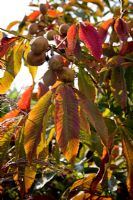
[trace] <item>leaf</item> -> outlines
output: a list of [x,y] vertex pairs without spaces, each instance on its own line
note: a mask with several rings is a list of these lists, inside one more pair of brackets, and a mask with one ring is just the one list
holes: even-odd
[[123,10],[125,8],[127,8],[129,2],[127,1],[129,0],[122,0],[122,6]]
[[9,30],[11,30],[12,27],[19,23],[20,23],[20,21],[16,21],[18,20],[14,21],[10,23],[9,24],[6,29]]
[[70,57],[71,56],[75,55],[75,50],[78,38],[78,26],[77,28],[76,24],[72,24],[69,28],[67,32],[67,53]]
[[126,159],[128,167],[127,183],[128,190],[130,194],[131,198],[132,200],[133,198],[133,186],[132,188],[133,184],[133,136],[131,139],[130,135],[132,135],[132,133],[128,133],[130,132],[125,128],[122,128],[122,139],[123,149],[124,155]]
[[107,36],[109,27],[113,24],[114,20],[112,17],[111,19],[109,19],[101,23],[98,27],[98,32],[102,42],[104,42]]
[[78,101],[75,94],[73,89],[70,87],[66,85],[59,87],[57,93],[56,91],[55,100],[55,125],[56,135],[56,139],[63,153],[68,161],[73,161],[78,152],[79,144],[79,125],[78,106]]
[[25,168],[24,177],[25,191],[27,194],[29,191],[29,190],[34,182],[35,180],[36,173],[36,169],[31,166],[26,166]]
[[125,75],[126,83],[127,87],[128,95],[131,99],[133,102],[133,79],[132,81],[133,75],[133,67],[130,67],[126,69]]
[[14,37],[10,38],[6,37],[3,37],[1,41],[0,48],[0,58],[4,56],[7,52],[10,46],[17,40],[18,40],[18,37]]
[[13,82],[14,78],[9,72],[5,71],[4,75],[1,79],[0,77],[0,94],[5,94],[10,87],[11,83]]
[[85,96],[82,95],[80,91],[76,90],[76,92],[79,98],[79,104],[82,110],[87,116],[88,119],[92,125],[95,129],[96,129],[97,135],[98,133],[101,138],[101,139],[105,146],[108,146],[109,143],[108,138],[108,130],[104,120],[101,114],[96,105],[96,104],[93,103],[90,99],[86,99]]
[[28,87],[24,93],[22,95],[20,99],[17,104],[18,108],[21,110],[25,111],[29,111],[30,109],[31,96],[32,94],[33,86],[29,86],[31,87]]
[[111,85],[113,89],[113,93],[116,100],[123,110],[125,110],[127,106],[127,96],[126,83],[124,75],[124,71],[122,67],[120,66],[121,67],[116,67],[112,69],[111,80]]
[[89,76],[89,75],[85,70],[80,68],[79,70],[78,77],[78,83],[79,89],[82,93],[82,94],[86,96],[86,98],[91,99],[93,102],[95,99],[96,93],[94,85],[90,77]]
[[2,121],[6,120],[10,121],[10,118],[12,122],[13,118],[17,117],[19,115],[20,111],[17,109],[13,109],[15,110],[12,110],[4,115],[1,119],[0,117],[0,122],[4,122]]
[[34,10],[36,11],[34,11],[29,15],[26,17],[27,21],[32,22],[33,22],[37,19],[40,14],[40,11]]
[[118,18],[115,20],[114,29],[116,32],[120,40],[125,41],[127,40],[128,36],[128,27],[126,22],[121,18]]
[[43,129],[43,119],[47,112],[51,102],[52,93],[53,92],[49,91],[43,96],[42,96],[30,112],[27,120],[26,121],[24,132],[24,146],[26,154],[28,160],[31,161],[33,157],[37,157],[36,156],[37,147],[39,143],[41,138],[41,134]]
[[91,53],[96,59],[100,59],[100,58],[102,54],[102,45],[100,36],[97,31],[93,26],[91,23],[87,22],[82,22],[81,24],[80,22],[79,33],[79,37],[82,42],[84,42],[85,46],[89,49]]
[[133,52],[133,41],[128,42],[124,43],[123,43],[121,48],[120,51],[120,55],[123,55]]
[[55,18],[56,18],[60,17],[64,15],[63,12],[61,12],[57,10],[55,10],[49,9],[47,12],[48,17]]

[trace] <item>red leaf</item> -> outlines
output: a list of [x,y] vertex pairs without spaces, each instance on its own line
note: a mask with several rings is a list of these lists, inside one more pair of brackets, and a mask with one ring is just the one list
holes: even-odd
[[31,98],[33,87],[34,86],[30,86],[22,95],[20,99],[17,104],[20,110],[27,111],[31,110],[30,109],[30,104]]
[[79,38],[82,39],[80,40],[84,42],[86,46],[90,51],[93,56],[97,59],[101,59],[100,58],[102,54],[102,45],[100,36],[97,31],[93,26],[92,24],[88,22],[83,22],[85,23],[80,23],[79,32]]
[[112,18],[110,19],[109,19],[100,24],[98,28],[98,32],[100,36],[102,42],[104,42],[107,36],[108,31],[109,27],[113,24],[114,19]]
[[126,22],[121,18],[117,18],[115,21],[114,28],[120,40],[125,41],[127,40],[128,36],[128,27]]
[[40,11],[36,11],[38,10],[34,11],[29,15],[27,17],[27,21],[31,22],[35,21],[38,16],[40,15]]
[[120,51],[120,55],[125,55],[125,54],[133,52],[133,41],[129,41],[131,42],[123,43],[122,47]]
[[76,47],[77,47],[78,33],[78,27],[74,24],[70,26],[67,33],[67,53],[69,56],[74,55]]
[[75,94],[73,89],[69,86],[65,85],[57,89],[57,92],[55,98],[55,120],[56,136],[57,142],[58,142],[61,149],[67,160],[72,161],[73,161],[78,152],[79,144],[79,131],[80,125],[78,113],[78,101]]
[[5,37],[3,38],[2,38],[0,46],[0,57],[3,57],[7,52],[11,44],[13,44],[17,39],[18,41],[18,37],[13,37],[11,38]]
[[63,16],[63,12],[61,12],[57,10],[51,10],[49,9],[47,13],[48,16],[52,18],[55,18]]

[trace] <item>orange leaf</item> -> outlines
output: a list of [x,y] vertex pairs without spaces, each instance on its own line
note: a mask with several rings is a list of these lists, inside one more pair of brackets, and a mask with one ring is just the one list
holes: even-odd
[[0,46],[0,58],[4,56],[7,52],[11,44],[13,44],[17,39],[18,41],[18,37],[13,37],[11,38],[5,37],[3,38],[2,38]]
[[31,22],[35,21],[40,14],[40,11],[36,11],[38,10],[34,11],[29,15],[25,18],[27,18],[27,21]]
[[84,22],[80,23],[79,32],[79,36],[80,40],[84,42],[86,46],[90,51],[93,56],[97,59],[101,59],[100,58],[102,54],[102,45],[100,36],[97,31],[93,26],[92,24],[88,22],[86,22],[82,23]]
[[37,156],[37,148],[40,142],[41,138],[41,136],[43,128],[43,120],[45,115],[46,115],[51,102],[52,93],[53,92],[49,91],[43,96],[42,96],[30,112],[28,116],[28,118],[25,125],[24,134],[24,146],[27,158],[30,162],[32,159],[32,158]]
[[79,144],[79,127],[80,121],[79,123],[78,108],[78,101],[75,94],[73,89],[69,86],[65,85],[64,86],[60,86],[57,90],[58,90],[55,96],[55,122],[56,136],[57,142],[58,142],[61,149],[67,160],[72,161],[74,161],[74,159],[78,152]]
[[126,22],[121,18],[117,18],[115,21],[114,28],[120,40],[125,41],[127,40],[128,36],[128,27]]
[[27,111],[29,111],[30,107],[31,96],[32,94],[33,86],[30,86],[22,95],[20,99],[17,104],[20,110]]
[[102,41],[103,42],[104,42],[107,36],[108,31],[109,27],[113,24],[114,19],[112,18],[110,19],[109,19],[101,23],[98,28],[98,32]]
[[5,120],[11,119],[17,117],[20,112],[18,109],[15,109],[11,111],[6,114],[1,118],[0,117],[0,122],[4,121]]
[[52,18],[55,18],[60,17],[64,15],[63,12],[61,12],[57,10],[51,10],[49,9],[47,13],[48,16]]
[[78,27],[74,24],[70,26],[67,33],[67,53],[69,56],[74,55],[77,42],[78,38]]
[[122,139],[123,149],[124,155],[126,159],[128,167],[127,185],[131,198],[132,200],[133,198],[133,145],[132,141],[133,141],[132,133],[129,132],[128,129],[127,129],[123,127],[122,130],[123,128],[122,132],[123,140]]

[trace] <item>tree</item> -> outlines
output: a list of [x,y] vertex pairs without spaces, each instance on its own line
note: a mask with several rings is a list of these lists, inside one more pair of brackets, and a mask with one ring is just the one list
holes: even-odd
[[[133,73],[132,62],[133,49],[132,14],[132,2],[125,0],[118,1],[98,0],[71,0],[67,1],[48,1],[44,4],[39,4],[29,3],[33,11],[27,16],[25,16],[21,22],[16,21],[10,23],[6,30],[0,28],[2,37],[0,47],[0,54],[1,70],[5,71],[0,79],[1,116],[0,135],[0,176],[1,198],[6,199],[71,199],[75,200],[80,199],[98,199],[103,200],[108,199],[133,199],[133,158],[132,154],[133,150],[133,84],[132,77]],[[11,97],[18,94],[9,92],[11,84],[20,71],[23,61],[29,70],[33,80],[33,84],[24,91],[16,102]],[[35,77],[40,65],[43,65],[46,69],[40,81],[35,83]],[[15,25],[18,29],[14,30]]]

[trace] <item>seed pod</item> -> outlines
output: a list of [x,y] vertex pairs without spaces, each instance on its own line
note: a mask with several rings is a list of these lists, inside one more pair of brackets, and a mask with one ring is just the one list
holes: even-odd
[[47,39],[42,36],[38,36],[38,37],[32,40],[31,43],[31,49],[33,52],[33,53],[37,55],[41,53],[42,52],[47,50],[49,45]]
[[57,71],[62,69],[64,65],[64,61],[62,56],[60,55],[54,55],[54,57],[53,55],[49,61],[49,68],[53,70]]
[[48,9],[46,5],[42,3],[41,3],[39,7],[41,13],[44,15],[46,14]]
[[45,52],[40,53],[42,54],[37,55],[35,54],[31,51],[30,51],[27,56],[27,63],[32,66],[38,66],[42,65],[45,61],[45,55],[46,57]]
[[46,35],[46,37],[49,41],[54,40],[54,36],[57,34],[54,30],[49,30]]
[[73,82],[74,81],[75,71],[69,68],[63,67],[63,68],[58,74],[59,81],[60,80],[64,82]]
[[69,25],[67,24],[62,24],[61,26],[60,24],[59,31],[60,35],[65,36],[67,35],[67,32],[69,28]]
[[114,28],[120,40],[125,41],[127,40],[128,36],[128,27],[126,22],[121,18],[117,18],[115,21]]
[[29,27],[29,33],[32,35],[36,34],[38,32],[39,28],[38,24],[36,23],[32,23]]

